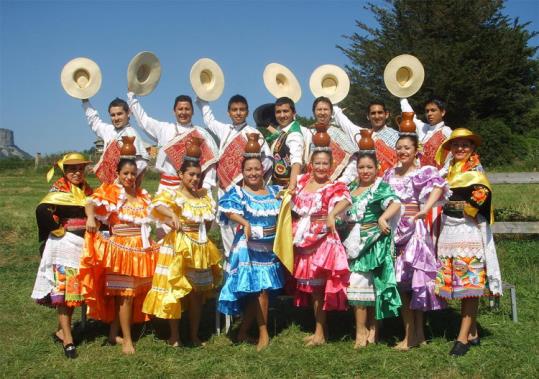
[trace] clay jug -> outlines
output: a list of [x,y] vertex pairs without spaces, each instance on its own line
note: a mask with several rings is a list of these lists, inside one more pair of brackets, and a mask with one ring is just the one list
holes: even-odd
[[372,134],[374,132],[370,129],[361,129],[360,132],[361,137],[358,143],[359,149],[362,150],[375,150],[375,144],[373,139],[372,138]]
[[413,120],[414,116],[414,112],[403,112],[402,111],[401,116],[397,116],[395,119],[397,123],[399,126],[399,131],[402,133],[414,133],[416,132],[416,128],[415,124]]
[[136,156],[136,149],[134,145],[135,136],[122,136],[122,145],[120,149],[120,155],[123,156]]
[[331,139],[328,133],[327,132],[328,125],[324,124],[315,124],[316,133],[314,135],[312,139],[313,144],[318,147],[328,147],[330,144]]
[[198,158],[202,155],[201,144],[205,141],[201,138],[195,137],[190,137],[188,141],[187,140],[186,151],[186,155],[194,158]]
[[260,135],[257,133],[247,133],[247,137],[248,139],[245,148],[245,153],[252,154],[256,154],[260,153],[261,147],[259,140]]

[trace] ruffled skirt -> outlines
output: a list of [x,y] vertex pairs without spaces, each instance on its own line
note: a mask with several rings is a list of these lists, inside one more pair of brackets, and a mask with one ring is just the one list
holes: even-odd
[[411,291],[410,308],[414,310],[420,310],[425,311],[441,309],[445,307],[445,303],[435,295],[435,282],[437,273],[441,266],[440,262],[435,257],[432,241],[423,221],[419,220],[414,221],[409,217],[403,217],[400,221],[395,238],[397,256],[395,264],[396,279],[398,286],[402,291]]
[[82,293],[88,306],[88,313],[89,317],[107,322],[112,322],[115,316],[115,296],[133,297],[133,306],[132,323],[146,322],[147,318],[142,312],[142,304],[147,293],[151,286],[152,277],[155,270],[157,253],[160,246],[153,243],[147,248],[143,247],[142,237],[138,235],[126,236],[113,235],[109,237],[101,232],[85,234],[84,252],[81,260],[79,277],[82,285]]
[[163,239],[163,244],[159,250],[159,256],[151,288],[144,301],[143,312],[164,319],[180,319],[183,308],[180,300],[192,291],[199,292],[206,292],[214,290],[220,283],[222,279],[221,255],[215,245],[210,241],[198,244],[198,232],[171,232]]
[[294,302],[296,306],[308,306],[309,302],[309,296],[314,292],[322,292],[324,296],[323,310],[347,310],[347,293],[346,289],[349,284],[350,273],[346,253],[344,248],[338,237],[328,235],[314,246],[309,248],[303,247],[302,248],[294,247],[294,269],[293,275],[296,281],[296,285],[295,298]]
[[55,307],[60,306],[74,307],[82,304],[84,298],[81,294],[80,283],[78,279],[79,263],[83,249],[84,239],[73,233],[67,232],[61,237],[49,236],[44,249],[33,290],[31,297],[38,303],[43,305]]
[[275,292],[283,288],[284,284],[284,274],[282,266],[280,262],[272,250],[274,239],[252,240],[247,242],[242,234],[240,239],[233,245],[229,259],[230,264],[226,279],[219,296],[218,308],[221,313],[232,315],[240,314],[244,309],[247,298],[255,294],[265,291]]
[[[377,225],[367,229],[361,229],[358,223],[344,242],[349,256],[355,257],[349,260],[351,274],[350,279],[350,285],[347,290],[349,304],[355,306],[374,306],[376,319],[380,319],[398,316],[398,311],[402,303],[398,292],[392,255],[392,235],[382,235]],[[357,251],[361,246],[361,250],[358,254]]]

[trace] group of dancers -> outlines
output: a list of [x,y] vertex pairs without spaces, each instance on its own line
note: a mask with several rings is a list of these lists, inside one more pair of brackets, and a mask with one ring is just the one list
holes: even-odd
[[[295,103],[284,96],[256,114],[272,116],[261,121],[268,130],[264,135],[245,121],[249,112],[247,99],[237,94],[228,103],[229,123],[217,121],[208,102],[196,98],[206,127],[192,125],[193,103],[188,95],[177,96],[173,105],[175,123],[158,121],[147,115],[134,93],[128,93],[127,100],[114,99],[108,109],[113,125],[103,122],[88,100],[81,102],[92,130],[109,146],[116,143],[120,147],[115,180],[92,190],[85,180],[85,168],[91,162],[79,153],[68,153],[55,165],[63,172],[36,209],[42,255],[32,295],[36,302],[57,308],[58,328],[52,337],[63,344],[65,356],[73,359],[77,354],[71,330],[73,308],[86,302],[89,317],[111,324],[107,342],[120,345],[125,354],[135,353],[130,325],[156,317],[170,321],[169,345],[180,346],[179,320],[185,310],[189,315],[189,336],[193,346],[201,346],[198,332],[203,302],[215,292],[220,313],[242,317],[236,340],[248,342],[252,323],[258,324],[257,351],[266,348],[270,341],[267,326],[270,298],[289,289],[295,306],[312,306],[316,323],[315,332],[304,339],[307,347],[327,343],[326,312],[354,308],[357,349],[378,342],[379,320],[402,315],[405,338],[394,347],[402,351],[425,344],[423,312],[445,308],[447,299],[458,299],[462,302],[460,331],[450,353],[458,357],[480,343],[476,320],[479,297],[502,294],[502,283],[492,235],[492,190],[476,152],[481,138],[467,129],[451,129],[444,124],[445,105],[435,98],[426,102],[427,123],[413,117],[413,124],[398,131],[385,125],[390,115],[383,102],[371,102],[366,113],[370,124],[365,129],[351,122],[342,110],[325,97],[318,97],[312,106],[316,123],[312,129],[295,121]],[[160,147],[155,164],[162,177],[156,194],[152,197],[142,188],[149,157],[136,130],[130,124],[130,115]],[[223,245],[222,253],[207,236],[213,221],[219,224]],[[405,98],[401,102],[403,117],[413,111]],[[150,237],[150,223],[155,225],[158,243]],[[133,146],[125,142],[135,137]]]

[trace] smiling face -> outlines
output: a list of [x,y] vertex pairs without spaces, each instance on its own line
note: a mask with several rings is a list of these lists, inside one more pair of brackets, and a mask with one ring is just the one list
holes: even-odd
[[314,115],[316,119],[317,123],[328,125],[330,122],[332,114],[331,105],[324,101],[319,101],[316,105],[314,111]]
[[372,104],[369,109],[368,119],[373,129],[377,130],[383,127],[386,123],[386,122],[389,117],[389,112],[385,110],[383,106],[379,104]]
[[184,172],[179,172],[179,175],[182,182],[183,186],[191,192],[194,192],[198,190],[201,179],[201,168],[197,166],[192,166],[186,168]]
[[357,165],[357,173],[359,181],[362,186],[367,186],[371,184],[376,180],[377,172],[377,168],[375,162],[373,158],[364,156],[364,157],[360,158]]
[[276,119],[279,124],[280,127],[285,127],[293,121],[296,113],[291,108],[290,104],[283,104],[279,105],[275,105],[275,115]]
[[125,162],[118,172],[118,179],[120,183],[124,188],[129,189],[134,189],[136,182],[137,166],[131,162]]
[[429,124],[431,125],[435,125],[443,121],[443,117],[445,116],[445,110],[443,110],[436,104],[431,102],[431,103],[426,104],[425,109],[425,115]]
[[111,118],[112,124],[113,124],[115,128],[121,128],[128,124],[129,120],[129,112],[124,110],[125,109],[121,106],[113,106],[109,108],[109,114]]
[[326,181],[329,177],[331,166],[331,154],[324,152],[317,152],[312,155],[311,161],[312,169],[312,173],[314,177],[317,181]]
[[464,138],[458,138],[450,142],[451,152],[453,156],[456,161],[463,161],[467,160],[475,149],[473,142],[468,139]]
[[235,102],[231,103],[228,109],[228,113],[234,125],[238,125],[244,123],[248,114],[248,109],[247,104],[246,104],[242,102]]
[[260,187],[263,183],[263,169],[262,164],[260,160],[256,158],[252,158],[245,161],[243,167],[242,173],[243,173],[244,182],[248,187],[252,188],[256,188]]
[[185,101],[178,101],[174,109],[174,112],[177,122],[183,125],[185,125],[191,123],[192,118],[193,114],[193,110],[191,105],[189,102]]
[[67,180],[72,184],[76,186],[78,186],[84,182],[85,172],[85,165],[83,164],[64,165],[63,167],[64,171],[64,175]]
[[412,139],[404,137],[398,140],[396,147],[396,152],[398,160],[405,166],[409,165],[413,163],[417,152],[417,149]]

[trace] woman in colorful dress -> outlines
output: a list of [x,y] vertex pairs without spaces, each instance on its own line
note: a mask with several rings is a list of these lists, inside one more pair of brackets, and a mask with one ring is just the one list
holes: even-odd
[[378,320],[390,317],[398,317],[401,302],[395,278],[393,255],[394,251],[389,220],[400,212],[400,201],[389,185],[376,176],[378,164],[374,150],[361,150],[357,157],[357,178],[349,186],[352,202],[352,207],[348,209],[344,218],[347,227],[344,232],[347,236],[342,240],[348,255],[351,274],[350,279],[350,285],[347,290],[348,303],[355,308],[356,332],[355,349],[376,343],[378,335]]
[[434,289],[436,274],[441,264],[436,259],[433,243],[424,221],[425,216],[438,200],[448,198],[450,193],[447,183],[439,174],[437,169],[431,166],[419,167],[416,161],[418,148],[418,140],[416,135],[411,133],[402,133],[396,144],[397,157],[401,166],[389,169],[385,174],[383,180],[389,184],[404,205],[404,212],[401,216],[394,238],[396,249],[396,278],[403,303],[401,310],[405,332],[404,339],[394,347],[399,350],[406,350],[426,343],[423,324],[423,312],[444,308],[444,303],[435,296]]
[[476,321],[479,297],[491,294],[499,297],[502,293],[502,283],[499,265],[490,225],[493,221],[492,208],[492,188],[485,174],[475,149],[480,145],[480,138],[467,129],[461,128],[454,130],[448,140],[441,145],[436,158],[442,163],[445,152],[450,151],[452,156],[448,169],[447,178],[452,194],[448,202],[443,208],[441,233],[438,242],[438,256],[442,264],[436,279],[436,293],[441,297],[447,299],[460,299],[462,320],[459,333],[450,355],[461,356],[466,354],[470,346],[476,346],[480,344]]
[[[148,218],[151,199],[146,190],[136,186],[137,168],[135,160],[130,158],[121,158],[117,166],[118,178],[114,184],[102,184],[94,193],[86,206],[87,219],[84,252],[81,259],[80,274],[83,295],[88,306],[88,313],[91,317],[111,324],[108,340],[111,344],[121,343],[123,354],[134,354],[135,350],[131,335],[131,323],[139,323],[147,320],[142,311],[142,304],[149,289],[155,268],[158,246],[150,240]],[[98,231],[98,223],[106,224],[109,229],[108,233]],[[121,327],[122,337],[117,336]]]
[[[39,241],[44,243],[40,265],[31,297],[38,303],[57,308],[58,330],[52,335],[55,341],[62,342],[65,356],[70,359],[77,356],[71,330],[71,321],[74,307],[82,305],[83,299],[80,292],[80,285],[77,277],[80,258],[83,249],[86,220],[84,209],[87,197],[92,194],[92,190],[85,180],[85,166],[90,163],[81,153],[68,153],[55,164],[62,171],[63,176],[54,183],[49,192],[41,201],[36,210],[36,216],[39,232]],[[53,178],[54,166],[47,176],[48,181]]]
[[202,306],[206,296],[220,284],[222,276],[221,261],[222,257],[215,244],[208,239],[207,232],[215,218],[216,204],[206,189],[200,188],[201,178],[200,153],[194,152],[188,147],[186,156],[178,173],[180,180],[180,188],[174,191],[162,191],[155,197],[151,206],[151,217],[167,224],[173,228],[164,238],[159,251],[159,256],[151,289],[144,302],[143,312],[169,321],[170,335],[168,342],[171,346],[180,346],[179,321],[182,310],[182,299],[189,312],[191,342],[195,346],[203,345],[198,336]]
[[260,145],[252,147],[247,145],[242,164],[243,186],[237,186],[228,191],[219,202],[219,211],[223,220],[234,222],[241,226],[236,232],[229,260],[230,264],[227,277],[220,294],[218,308],[221,313],[232,315],[244,314],[238,335],[238,341],[248,340],[248,331],[252,323],[256,319],[259,331],[257,351],[261,351],[269,345],[267,325],[269,294],[278,292],[284,285],[284,274],[282,265],[273,251],[277,219],[281,202],[277,197],[280,187],[275,185],[264,186],[264,172],[260,152]]
[[[307,306],[312,297],[316,326],[314,334],[305,338],[306,346],[314,346],[324,344],[327,336],[326,319],[326,311],[335,310],[345,310],[347,306],[346,291],[350,274],[345,250],[335,230],[335,218],[351,204],[350,194],[345,184],[341,182],[332,182],[329,177],[332,164],[332,155],[329,147],[329,134],[317,132],[312,139],[315,144],[310,163],[312,167],[309,172],[299,177],[298,184],[292,199],[294,262],[293,275],[296,281],[295,306]],[[324,140],[319,140],[319,135],[325,135]]]

